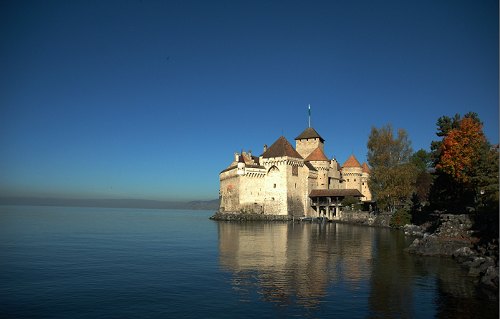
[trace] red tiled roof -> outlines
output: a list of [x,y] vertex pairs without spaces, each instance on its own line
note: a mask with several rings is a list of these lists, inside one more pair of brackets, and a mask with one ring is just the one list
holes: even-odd
[[293,147],[286,139],[285,137],[281,136],[261,155],[265,158],[277,157],[281,157],[286,156],[296,158],[303,159],[302,157]]
[[363,197],[363,196],[358,189],[315,189],[310,192],[309,197],[341,197],[350,196],[359,197]]
[[324,140],[313,127],[308,127],[298,136],[294,139],[296,140],[314,138],[319,138],[321,142],[324,142]]
[[362,172],[370,174],[368,173],[370,173],[370,169],[366,162],[365,161],[362,165]]
[[329,161],[328,159],[322,150],[319,147],[309,154],[305,160],[306,161]]
[[342,168],[347,167],[360,167],[361,169],[361,165],[354,155],[351,155],[342,166]]

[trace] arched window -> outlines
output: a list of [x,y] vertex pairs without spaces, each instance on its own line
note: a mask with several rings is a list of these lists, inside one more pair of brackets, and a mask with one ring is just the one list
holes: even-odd
[[269,168],[268,173],[268,174],[277,173],[279,172],[279,170],[274,164],[273,166]]

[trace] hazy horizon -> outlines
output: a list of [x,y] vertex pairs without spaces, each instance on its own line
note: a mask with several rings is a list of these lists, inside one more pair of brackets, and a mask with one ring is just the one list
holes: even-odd
[[166,209],[170,209],[174,208],[179,209],[207,209],[216,210],[218,207],[219,199],[203,200],[155,200],[145,199],[123,198],[67,198],[45,197],[10,197],[0,196],[0,205],[7,205],[44,206],[90,207],[117,208],[143,208]]

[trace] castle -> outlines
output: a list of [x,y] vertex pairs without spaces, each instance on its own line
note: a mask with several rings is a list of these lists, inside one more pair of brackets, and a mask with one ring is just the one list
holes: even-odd
[[342,210],[341,201],[348,196],[356,197],[365,202],[371,201],[371,195],[368,185],[370,170],[366,163],[360,164],[353,154],[340,166],[335,158],[329,160],[324,152],[324,139],[310,126],[295,138],[296,148],[292,146],[285,137],[281,136],[268,148],[265,144],[263,154],[257,157],[248,152],[235,153],[233,162],[220,173],[220,212],[243,212],[274,215],[280,215],[336,218]]

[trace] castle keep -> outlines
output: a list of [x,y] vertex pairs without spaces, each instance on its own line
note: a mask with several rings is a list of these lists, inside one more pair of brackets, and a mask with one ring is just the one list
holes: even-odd
[[328,159],[324,152],[324,140],[313,127],[308,127],[300,135],[295,138],[295,149],[285,137],[281,136],[269,147],[265,146],[263,153],[259,156],[254,156],[249,152],[235,153],[233,162],[220,173],[220,212],[243,212],[276,215],[308,216],[313,217],[324,216],[333,219],[337,216],[341,209],[341,201],[347,196],[354,196],[363,201],[371,201],[371,194],[367,183],[370,171],[366,163],[360,164],[353,154],[340,166],[336,159]]

